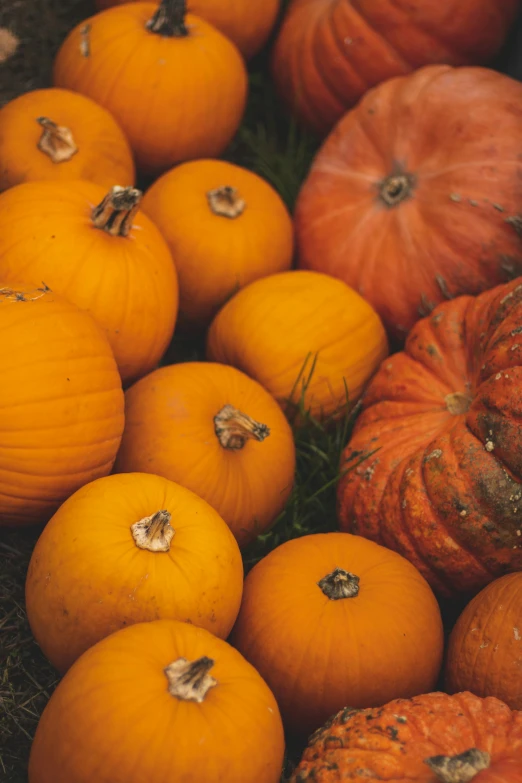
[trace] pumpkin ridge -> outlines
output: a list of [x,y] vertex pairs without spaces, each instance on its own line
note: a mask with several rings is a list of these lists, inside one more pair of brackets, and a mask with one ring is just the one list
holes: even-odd
[[[337,92],[331,85],[325,72],[320,66],[320,56],[317,51],[319,34],[318,36],[319,27],[316,25],[313,32],[313,44],[310,49],[311,59],[314,69],[316,78],[319,80],[329,93],[330,98],[333,99],[340,107],[344,106],[340,96]],[[304,89],[304,79],[301,84]]]
[[[406,72],[410,72],[418,67],[418,63],[413,63],[407,59],[405,55],[383,36],[382,32],[374,25],[374,20],[363,14],[358,5],[357,0],[349,0],[347,11],[348,19],[351,12],[359,17],[369,30],[372,33],[378,38],[379,42],[383,45],[383,49],[388,55],[391,54],[395,60],[400,61]],[[392,5],[403,13],[404,18],[408,21],[408,13],[396,7],[394,0],[390,0]],[[370,88],[374,85],[367,85]],[[347,57],[346,52],[343,56]]]

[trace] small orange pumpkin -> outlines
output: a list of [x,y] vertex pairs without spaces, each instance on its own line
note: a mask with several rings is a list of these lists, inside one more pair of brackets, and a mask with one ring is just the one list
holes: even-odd
[[269,527],[283,508],[292,488],[295,464],[295,449],[291,430],[276,402],[260,385],[233,368],[211,363],[188,362],[160,368],[131,387],[126,394],[126,426],[115,468],[119,472],[145,471],[166,477],[192,490],[214,507],[229,526],[240,544],[244,546]]
[[346,408],[347,393],[351,405],[358,400],[366,384],[388,352],[387,338],[382,323],[373,308],[356,292],[340,281],[324,274],[305,271],[292,271],[270,276],[252,283],[233,297],[221,310],[212,323],[208,333],[207,356],[211,360],[236,366],[266,387],[287,411],[292,411],[301,400],[305,409],[318,418],[342,414]]
[[180,319],[182,324],[192,328],[206,327],[218,310],[238,289],[255,280],[290,268],[293,254],[293,226],[288,212],[278,193],[254,173],[224,161],[202,160],[186,163],[171,170],[154,183],[145,195],[142,208],[156,224],[169,244],[178,271],[180,286]]
[[106,188],[112,186],[115,182],[125,186],[133,185],[135,177],[134,165],[131,151],[125,135],[111,114],[93,101],[86,97],[68,90],[52,88],[32,91],[19,96],[0,108],[0,191],[24,182],[38,180],[72,180],[83,179],[95,182]]
[[29,783],[117,783],[167,783],[223,783],[279,783],[284,755],[283,727],[275,699],[257,672],[229,645],[203,629],[184,623],[165,620],[139,624],[119,631],[95,645],[78,660],[57,687],[43,713],[37,729],[29,760]]
[[171,339],[176,319],[178,295],[176,273],[170,252],[159,231],[145,215],[137,212],[142,192],[131,188],[114,187],[107,194],[101,186],[85,181],[69,182],[35,182],[19,185],[0,195],[0,278],[11,282],[21,276],[37,285],[43,281],[82,309],[89,311],[105,331],[115,355],[123,381],[127,383],[147,373],[157,365]]

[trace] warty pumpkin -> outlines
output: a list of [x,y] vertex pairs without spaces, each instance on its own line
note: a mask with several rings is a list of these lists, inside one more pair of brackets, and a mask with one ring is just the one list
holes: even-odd
[[350,440],[343,455],[338,495],[341,528],[367,537],[397,551],[412,561],[440,595],[474,594],[494,579],[510,571],[522,570],[522,546],[520,512],[522,489],[521,415],[522,341],[522,285],[517,280],[476,297],[461,297],[438,306],[431,316],[420,321],[409,335],[404,351],[385,360],[368,388]]
[[164,620],[140,624],[118,631],[91,648],[75,663],[55,690],[41,717],[31,751],[29,766],[29,783],[113,783],[117,780],[127,783],[161,783],[168,781],[193,783],[279,783],[284,753],[283,727],[275,699],[257,672],[229,645],[203,629],[184,623]]
[[520,156],[522,84],[488,69],[429,66],[407,77],[391,80],[368,93],[358,106],[341,120],[320,150],[299,195],[295,215],[299,266],[334,275],[353,287],[375,307],[390,334],[402,342],[413,324],[443,301],[461,294],[476,294],[522,274],[522,240],[515,229],[519,226],[522,195],[522,160]]
[[43,286],[37,289],[29,285],[0,283],[0,332],[2,336],[2,362],[0,368],[0,525],[20,525],[46,522],[62,502],[82,485],[111,471],[123,430],[124,399],[117,367],[106,337],[90,316]]
[[218,157],[229,143],[240,124],[246,100],[247,76],[244,63],[235,45],[214,27],[196,16],[186,13],[185,0],[162,0],[161,6],[148,2],[131,3],[108,9],[84,21],[70,32],[58,52],[54,66],[54,84],[85,94],[109,110],[120,124],[129,139],[138,168],[146,175],[156,176],[180,161],[204,157]]
[[250,571],[245,581],[242,606],[230,640],[259,672],[275,695],[287,730],[298,735],[309,733],[345,704],[357,707],[380,705],[395,697],[408,697],[434,688],[442,661],[443,637],[441,616],[435,597],[418,571],[405,559],[362,538],[341,533],[310,535],[289,541],[273,550]]
[[142,191],[115,186],[107,193],[101,186],[85,181],[68,182],[35,182],[19,185],[0,195],[0,277],[9,282],[21,276],[37,285],[42,281],[81,308],[88,311],[104,329],[111,345],[124,383],[128,383],[152,370],[158,363],[171,339],[177,315],[178,291],[176,272],[169,249],[159,231],[149,218],[138,211]]
[[347,395],[350,406],[358,400],[365,385],[389,350],[382,323],[372,307],[353,290],[340,281],[326,275],[305,271],[289,271],[257,280],[236,294],[215,317],[208,332],[207,355],[210,360],[233,365],[258,381],[276,398],[287,413],[293,417],[297,409],[303,408],[316,418],[340,416],[347,410]]
[[512,711],[502,702],[494,698],[481,699],[471,693],[465,692],[452,696],[442,693],[431,693],[408,699],[396,699],[378,709],[355,710],[349,707],[343,709],[311,737],[302,759],[291,779],[291,783],[336,783],[341,780],[377,783],[390,780],[394,783],[508,783],[522,783],[522,713]]
[[[453,0],[442,3],[430,0],[334,0],[291,0],[274,48],[272,63],[273,78],[286,107],[290,108],[299,120],[318,134],[326,134],[346,111],[354,106],[370,88],[393,77],[405,75],[425,65],[444,63],[461,66],[488,63],[501,47],[519,8],[519,0]],[[463,112],[467,122],[471,115]]]
[[295,463],[295,450],[292,432],[277,403],[260,385],[234,368],[212,363],[187,362],[160,368],[131,387],[126,393],[126,425],[115,468],[119,472],[144,471],[164,476],[193,491],[214,507],[229,526],[241,546],[246,545],[270,527],[284,506],[293,486]]
[[160,177],[146,193],[143,202],[143,210],[156,224],[167,241],[175,261],[180,283],[180,324],[189,329],[205,328],[221,306],[238,290],[253,280],[291,268],[293,252],[293,225],[289,214],[280,196],[269,184],[252,172],[224,161],[202,160],[182,164]]
[[85,96],[66,90],[51,88],[24,93],[0,108],[0,191],[24,182],[38,180],[72,180],[83,179],[95,182],[107,189],[116,182],[124,186],[133,185],[135,177],[134,164],[129,144],[123,132],[110,113]]

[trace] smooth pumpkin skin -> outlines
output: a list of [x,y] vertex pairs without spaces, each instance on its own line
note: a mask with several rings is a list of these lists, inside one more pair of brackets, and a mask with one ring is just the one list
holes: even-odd
[[456,0],[440,3],[435,0],[291,0],[274,48],[272,60],[272,75],[284,103],[300,121],[319,135],[326,135],[347,110],[353,107],[370,88],[393,77],[405,75],[425,65],[445,63],[458,66],[487,64],[500,49],[514,21],[520,0]]
[[[240,545],[244,546],[270,527],[283,508],[292,490],[295,466],[295,449],[292,432],[277,403],[260,385],[234,368],[217,364],[200,362],[188,362],[159,368],[126,391],[126,427],[114,470],[120,472],[143,471],[161,475],[186,487],[205,499],[226,521]],[[240,450],[231,450],[222,446],[216,434],[214,418],[227,404],[270,428],[270,435],[260,443],[249,439]]]
[[68,182],[35,182],[19,185],[0,195],[0,276],[9,282],[21,276],[39,286],[41,280],[82,309],[88,311],[104,329],[115,355],[123,382],[127,384],[151,371],[160,360],[171,339],[177,315],[178,287],[175,268],[168,246],[155,225],[141,211],[134,217],[132,229],[128,237],[114,236],[93,225],[92,210],[105,198],[106,190],[99,185],[85,181]]
[[344,708],[311,737],[302,759],[291,779],[292,783],[336,783],[341,780],[374,783],[385,781],[396,783],[440,783],[440,779],[424,764],[424,759],[439,755],[456,756],[474,747],[491,753],[491,767],[478,773],[472,779],[473,783],[522,783],[522,713],[511,711],[507,705],[495,698],[482,699],[467,691],[453,696],[442,693],[430,693],[409,699],[396,699],[378,709],[355,710]]
[[[310,535],[289,541],[273,550],[250,571],[245,580],[242,606],[230,640],[257,669],[275,695],[287,730],[301,736],[311,732],[345,704],[358,707],[382,704],[394,697],[407,697],[433,689],[441,666],[443,647],[443,633],[439,607],[428,585],[416,569],[402,557],[362,538],[342,533]],[[324,594],[318,582],[338,568],[360,577],[358,596],[332,600]]]
[[[163,619],[173,619],[203,627],[220,638],[227,638],[238,614],[243,587],[243,568],[239,548],[227,525],[206,502],[185,488],[158,476],[134,473],[109,476],[86,485],[67,500],[45,527],[32,554],[26,582],[26,609],[32,632],[45,655],[60,672],[65,672],[84,651],[114,631],[133,623]],[[175,532],[168,551],[151,551],[137,547],[130,526],[160,510],[171,513],[170,525]]]
[[[338,487],[339,521],[343,530],[363,535],[403,554],[417,566],[437,593],[443,595],[474,594],[496,578],[513,571],[522,570],[522,546],[519,509],[522,492],[521,415],[522,342],[519,335],[522,318],[522,285],[516,281],[474,297],[461,297],[439,306],[432,315],[419,322],[409,335],[404,351],[386,359],[366,391],[361,412],[342,458],[341,471],[354,467],[342,477]],[[354,466],[364,456],[368,457],[358,467]]]
[[110,472],[119,446],[124,424],[124,399],[117,367],[106,337],[91,317],[48,289],[22,284],[10,285],[0,281],[0,330],[3,346],[0,373],[0,526],[15,526],[47,522],[61,503],[81,486]]
[[[244,63],[235,45],[210,24],[191,14],[186,16],[187,37],[165,37],[147,30],[146,24],[154,15],[158,7],[155,3],[139,2],[111,8],[87,19],[71,31],[60,48],[54,64],[54,85],[77,91],[92,98],[112,113],[127,135],[139,170],[149,176],[158,176],[177,162],[204,157],[218,157],[230,142],[240,124],[246,102],[247,76]],[[89,24],[90,55],[86,57],[81,52],[82,29]]]
[[[111,114],[93,101],[86,97],[68,90],[49,88],[29,92],[19,96],[0,108],[0,191],[26,181],[55,180],[73,180],[82,179],[95,182],[107,189],[116,183],[122,186],[133,185],[135,178],[134,163],[128,142],[123,132]],[[37,148],[44,129],[35,121],[40,117],[47,117],[59,126],[64,126],[70,130],[78,150],[70,159],[55,163],[49,155]]]
[[[210,326],[207,342],[207,358],[235,366],[261,383],[280,403],[285,410],[292,412],[302,398],[304,406],[314,417],[323,418],[342,415],[346,409],[346,387],[348,391],[350,406],[357,401],[369,379],[388,352],[387,340],[381,321],[370,305],[352,289],[330,276],[301,270],[281,273],[256,281],[240,291],[222,308]],[[311,380],[307,383],[316,356],[315,368]]]
[[[184,623],[164,620],[140,624],[119,631],[95,645],[77,661],[57,687],[43,713],[37,729],[29,761],[29,783],[150,783],[223,783],[279,783],[283,761],[284,743],[283,728],[275,699],[257,672],[229,645],[203,629]],[[219,683],[210,689],[202,704],[181,700],[169,694],[164,668],[181,657],[193,662],[204,655],[215,661],[210,673]]]
[[[201,160],[182,164],[160,177],[146,193],[143,202],[143,210],[156,224],[169,244],[178,272],[180,287],[180,323],[191,331],[206,327],[219,309],[238,289],[259,278],[289,269],[292,263],[293,251],[293,225],[289,214],[279,194],[266,182],[254,173],[225,161]],[[212,210],[207,194],[224,186],[237,189],[237,197],[246,203],[244,211],[233,219]]]
[[[337,276],[360,292],[375,308],[394,339],[402,342],[413,325],[441,302],[462,294],[477,294],[522,274],[522,242],[509,218],[519,215],[522,196],[522,161],[520,155],[522,83],[488,69],[429,66],[407,77],[388,81],[366,95],[357,107],[341,120],[320,149],[299,194],[295,214],[298,266]],[[410,179],[399,186],[399,202],[392,203],[397,174]]]

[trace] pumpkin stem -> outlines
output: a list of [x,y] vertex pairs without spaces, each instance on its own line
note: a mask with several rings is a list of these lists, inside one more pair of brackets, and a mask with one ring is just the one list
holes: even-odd
[[212,211],[215,215],[233,219],[239,217],[244,211],[246,207],[246,203],[236,188],[229,186],[223,186],[207,192],[207,200]]
[[214,418],[215,433],[218,438],[221,445],[225,448],[233,450],[238,450],[242,449],[249,438],[260,442],[270,435],[270,430],[267,425],[257,422],[247,415],[236,409],[232,405],[226,404],[218,413]]
[[132,187],[113,186],[100,204],[92,210],[92,220],[96,228],[102,229],[114,236],[127,236],[132,228],[132,221],[138,209],[142,196],[142,192]]
[[59,126],[47,117],[39,117],[35,120],[43,127],[43,132],[38,142],[37,146],[39,150],[48,155],[53,163],[59,163],[68,161],[78,152],[78,148],[75,143],[71,130],[63,126]]
[[450,414],[455,415],[460,415],[468,412],[472,402],[472,398],[467,394],[460,392],[456,392],[451,394],[446,395],[445,400],[446,407]]
[[170,545],[175,533],[174,529],[170,526],[171,514],[166,510],[160,510],[154,514],[144,518],[133,524],[130,529],[136,545],[141,549],[145,549],[154,552],[168,552],[170,549]]
[[416,181],[415,176],[407,173],[398,173],[387,177],[379,183],[379,195],[381,200],[387,207],[391,208],[395,207],[412,196]]
[[166,37],[186,37],[189,33],[185,23],[186,9],[186,0],[162,0],[159,7],[153,17],[146,24],[147,29],[156,34]]
[[337,568],[320,580],[317,584],[325,595],[331,600],[337,600],[347,598],[356,597],[359,592],[359,585],[360,579],[358,576],[339,568]]
[[208,674],[215,662],[207,657],[202,657],[192,662],[182,657],[172,663],[164,669],[168,682],[168,690],[171,695],[183,701],[194,701],[198,703],[202,703],[210,689],[218,685],[218,681]]
[[435,774],[438,779],[443,783],[468,783],[480,772],[490,767],[490,754],[476,748],[472,748],[459,755],[453,757],[440,755],[425,759],[424,762]]

